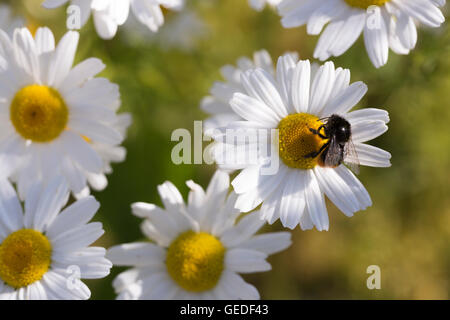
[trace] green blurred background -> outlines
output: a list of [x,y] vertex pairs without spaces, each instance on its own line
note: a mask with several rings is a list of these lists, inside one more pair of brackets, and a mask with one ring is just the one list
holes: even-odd
[[[450,291],[450,129],[450,30],[447,23],[439,29],[420,29],[417,49],[407,56],[397,56],[391,52],[388,65],[378,71],[370,64],[361,38],[344,56],[334,59],[336,65],[351,69],[353,81],[363,80],[370,88],[360,107],[383,107],[391,113],[390,131],[371,143],[392,153],[392,167],[387,169],[363,167],[359,176],[371,195],[373,206],[349,219],[340,213],[329,200],[330,232],[293,230],[293,246],[269,258],[274,270],[244,277],[258,288],[263,299],[448,299]],[[246,0],[188,0],[188,5],[203,20],[207,33],[197,41],[193,50],[165,49],[145,36],[135,36],[131,27],[122,27],[112,41],[101,40],[96,34],[91,19],[81,31],[77,62],[91,56],[100,58],[108,65],[102,75],[119,84],[122,98],[121,111],[131,112],[134,120],[124,144],[128,151],[126,162],[115,165],[106,190],[95,193],[102,206],[95,219],[103,222],[106,233],[97,244],[105,247],[143,239],[139,229],[140,220],[130,213],[130,203],[141,201],[161,204],[155,187],[166,180],[172,181],[186,198],[188,190],[184,181],[192,179],[205,187],[216,168],[206,165],[176,165],[171,162],[171,149],[176,143],[170,141],[172,130],[184,127],[193,132],[193,120],[205,119],[206,115],[199,109],[199,103],[214,81],[220,80],[219,67],[234,63],[239,56],[251,56],[255,50],[267,49],[274,59],[286,51],[297,51],[302,59],[311,59],[317,37],[307,36],[305,28],[283,29],[276,11],[268,8],[259,13],[249,7]],[[25,16],[29,27],[50,26],[58,40],[65,31],[65,8],[47,10],[40,8],[41,0],[3,1],[12,5],[16,13]],[[91,288],[93,299],[113,299],[115,295],[110,282],[124,268],[114,268],[106,279],[86,281]],[[368,290],[366,269],[370,264],[381,267],[381,290]],[[264,230],[283,230],[278,222]],[[176,15],[165,12],[168,22]]]

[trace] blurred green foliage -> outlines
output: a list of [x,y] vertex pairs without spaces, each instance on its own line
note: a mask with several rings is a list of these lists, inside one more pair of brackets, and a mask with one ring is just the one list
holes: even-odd
[[[450,137],[450,30],[447,23],[441,29],[420,29],[417,48],[409,56],[397,56],[391,52],[388,65],[378,71],[370,64],[361,38],[344,56],[334,59],[336,65],[351,69],[353,82],[361,80],[368,84],[369,92],[360,104],[361,107],[383,107],[391,113],[390,131],[371,143],[392,152],[392,167],[387,169],[363,167],[359,176],[371,195],[374,206],[348,219],[329,202],[330,232],[293,230],[293,246],[287,250],[270,258],[273,268],[270,272],[250,275],[245,278],[258,287],[263,299],[448,299],[450,295],[450,184]],[[307,36],[305,28],[283,29],[275,11],[267,8],[259,14],[249,7],[246,0],[227,0],[193,1],[188,3],[207,24],[208,37],[200,41],[193,51],[164,50],[146,40],[131,41],[123,26],[112,41],[101,40],[96,34],[91,20],[81,31],[77,62],[92,56],[101,58],[108,66],[102,75],[119,84],[122,97],[122,111],[132,112],[133,122],[124,145],[128,149],[127,161],[114,166],[107,189],[94,194],[102,204],[96,220],[103,222],[106,233],[97,244],[106,246],[143,239],[139,229],[140,220],[130,214],[130,204],[138,200],[161,204],[155,186],[169,179],[187,196],[186,180],[192,179],[206,187],[215,167],[205,165],[174,165],[169,157],[175,143],[170,141],[172,131],[177,128],[193,129],[193,121],[206,118],[199,108],[199,103],[215,80],[220,80],[219,68],[226,64],[234,64],[237,58],[263,48],[267,49],[274,59],[286,51],[297,51],[302,59],[311,59],[317,37]],[[3,1],[11,3],[17,13],[26,16],[29,27],[50,26],[58,40],[65,31],[65,8],[46,10],[40,7],[41,0]],[[113,278],[124,268],[114,268],[110,276],[104,279],[87,281],[92,290],[92,299],[111,299],[115,297],[111,284]],[[366,286],[366,268],[370,265],[380,265],[382,276],[381,290],[368,290]],[[281,224],[276,223],[265,230],[282,230]],[[174,14],[166,12],[168,20]]]

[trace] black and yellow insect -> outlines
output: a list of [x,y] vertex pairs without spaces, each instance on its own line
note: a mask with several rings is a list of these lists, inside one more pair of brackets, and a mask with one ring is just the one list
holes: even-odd
[[338,115],[334,114],[329,117],[322,119],[326,122],[316,129],[310,128],[309,129],[312,133],[318,135],[320,138],[329,140],[318,150],[305,155],[305,158],[315,158],[320,156],[318,163],[324,167],[336,167],[343,163],[343,162],[351,168],[354,172],[358,173],[359,169],[359,163],[349,162],[345,162],[346,156],[351,156],[352,159],[357,159],[357,154],[351,139],[352,132],[351,129],[351,124],[345,119]]

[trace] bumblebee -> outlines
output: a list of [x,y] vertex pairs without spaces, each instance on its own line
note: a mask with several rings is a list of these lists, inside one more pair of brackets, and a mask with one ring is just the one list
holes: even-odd
[[336,167],[343,163],[349,166],[355,173],[359,173],[359,165],[358,161],[349,163],[344,161],[346,157],[350,157],[354,160],[357,160],[357,154],[351,139],[351,124],[345,119],[338,115],[334,114],[329,117],[322,119],[325,123],[316,129],[310,128],[309,129],[312,133],[319,136],[320,138],[328,140],[319,150],[303,156],[306,158],[315,158],[320,156],[319,161],[319,165],[326,167]]

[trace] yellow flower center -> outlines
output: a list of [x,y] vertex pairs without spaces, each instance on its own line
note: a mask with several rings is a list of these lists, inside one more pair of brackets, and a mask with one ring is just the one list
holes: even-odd
[[188,231],[181,234],[172,242],[167,251],[166,264],[169,274],[172,278],[179,286],[188,291],[197,292],[205,291],[214,288],[218,282],[224,268],[224,262],[225,248],[217,238],[207,233],[202,232],[198,233],[192,231]]
[[345,0],[346,3],[351,6],[354,7],[365,9],[366,9],[371,6],[381,6],[390,1],[391,0]]
[[41,143],[50,141],[58,137],[66,127],[69,113],[68,108],[60,94],[54,89],[46,86],[38,85],[30,85],[23,88],[17,92],[10,106],[10,118],[17,132],[25,139]]
[[51,245],[46,236],[39,232],[31,229],[23,229],[10,234],[0,245],[0,279],[10,286],[16,289],[27,286],[41,279],[48,269],[51,263],[51,254],[52,250]]
[[[316,116],[304,113],[289,115],[281,120],[278,126],[279,132],[279,154],[284,163],[289,167],[301,169],[313,169],[318,163],[318,156],[312,157],[311,154],[320,150],[320,148],[329,140],[321,138],[318,134],[314,134],[310,129],[319,130],[319,127],[324,124]],[[324,134],[323,129],[319,133]]]

